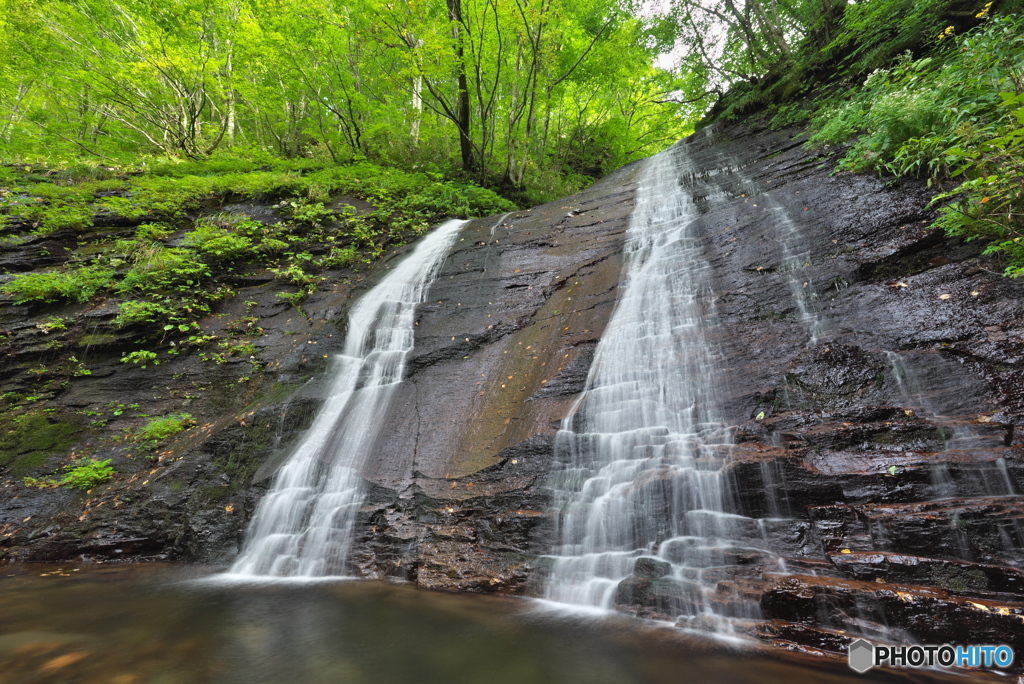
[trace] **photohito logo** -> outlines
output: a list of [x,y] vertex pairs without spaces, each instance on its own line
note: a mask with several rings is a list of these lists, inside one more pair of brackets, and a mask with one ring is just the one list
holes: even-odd
[[875,666],[888,665],[895,667],[962,667],[1007,668],[1014,662],[1014,651],[1007,645],[955,646],[949,645],[878,646],[864,639],[857,639],[850,643],[848,651],[848,665],[857,672],[863,673]]

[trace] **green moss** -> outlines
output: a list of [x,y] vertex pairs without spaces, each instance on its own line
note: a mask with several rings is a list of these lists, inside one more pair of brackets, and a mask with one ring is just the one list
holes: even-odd
[[14,279],[0,287],[0,291],[15,296],[17,304],[33,301],[52,302],[62,300],[85,302],[98,292],[113,284],[114,270],[97,264],[64,270],[25,273],[16,275]]
[[272,426],[262,422],[258,422],[245,430],[244,434],[239,437],[232,446],[232,450],[225,456],[218,456],[214,461],[216,467],[228,476],[232,483],[228,490],[233,491],[241,487],[247,486],[264,460],[271,446],[276,431]]
[[78,343],[78,347],[100,347],[114,344],[119,340],[118,336],[109,334],[100,334],[86,334],[81,337]]
[[952,434],[949,429],[940,427],[923,427],[918,429],[904,430],[898,430],[887,429],[872,433],[871,439],[875,444],[892,445],[916,445],[939,444],[948,440]]
[[931,576],[933,583],[947,590],[958,593],[985,591],[989,586],[988,578],[980,569],[972,569],[950,564],[937,566],[932,569]]
[[226,498],[231,495],[231,488],[223,485],[214,485],[201,488],[193,495],[193,499],[205,503],[215,501]]
[[52,454],[45,452],[31,452],[13,458],[11,462],[11,473],[15,475],[23,475],[27,473],[35,472],[42,468],[51,457]]
[[276,383],[271,386],[260,401],[260,403],[274,403],[282,401],[286,399],[300,387],[305,381],[300,382],[286,383]]
[[147,423],[138,434],[138,438],[144,441],[155,443],[165,440],[183,431],[190,425],[194,425],[195,421],[190,414],[183,413],[154,418]]
[[0,466],[8,466],[16,476],[29,473],[43,466],[50,457],[66,452],[75,442],[80,426],[70,423],[52,422],[48,415],[37,411],[0,419]]
[[116,470],[111,466],[112,458],[100,461],[92,460],[84,463],[80,462],[64,465],[64,475],[59,479],[40,479],[25,477],[25,483],[31,486],[48,488],[60,486],[88,490],[100,484],[110,481],[116,474]]

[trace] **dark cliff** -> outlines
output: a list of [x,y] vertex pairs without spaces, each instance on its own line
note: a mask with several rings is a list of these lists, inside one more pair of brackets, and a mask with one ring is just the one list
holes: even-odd
[[[1024,290],[975,244],[965,244],[930,229],[929,193],[922,185],[833,172],[830,160],[804,148],[804,134],[745,125],[707,130],[685,141],[697,175],[705,255],[713,269],[716,313],[722,322],[727,416],[736,429],[730,474],[735,512],[761,520],[772,548],[786,556],[787,574],[764,573],[756,553],[735,559],[742,571],[720,581],[714,601],[757,600],[766,619],[750,631],[781,646],[835,652],[845,649],[844,631],[874,635],[893,629],[922,642],[1008,643],[1023,650],[1024,593],[1022,508],[1024,397]],[[584,385],[594,348],[614,306],[636,177],[634,164],[564,201],[468,223],[419,313],[407,381],[385,421],[377,457],[364,472],[371,491],[359,525],[353,571],[368,577],[396,577],[445,590],[531,593],[550,542],[545,484],[557,429]],[[229,365],[211,376],[205,366],[182,364],[143,371],[111,361],[53,401],[65,411],[114,401],[160,408],[190,383],[211,388],[191,406],[204,425],[184,433],[153,461],[131,467],[131,446],[109,447],[130,475],[83,495],[27,488],[8,475],[0,505],[0,546],[12,560],[143,557],[223,563],[236,553],[247,518],[289,443],[306,425],[318,402],[316,377],[325,355],[340,350],[348,298],[373,281],[373,274],[356,288],[341,281],[309,300],[307,320],[263,297],[256,282],[234,315],[254,312],[267,332],[260,351],[273,359],[259,384],[239,384]],[[622,608],[657,617],[662,601],[656,589],[638,580]],[[808,317],[813,315],[818,339],[809,344]]]

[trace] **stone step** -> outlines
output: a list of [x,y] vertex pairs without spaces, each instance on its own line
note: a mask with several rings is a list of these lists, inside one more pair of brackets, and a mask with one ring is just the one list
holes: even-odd
[[1016,495],[1024,491],[1024,450],[1019,446],[940,452],[877,446],[839,450],[817,449],[809,447],[791,448],[758,442],[736,444],[725,472],[734,493],[729,509],[752,518],[804,517],[807,507],[836,504],[885,503],[907,503],[949,498],[987,497]]
[[894,552],[908,555],[959,560],[997,565],[1018,564],[1024,559],[1024,497],[978,497],[926,502],[819,506],[808,509],[814,531],[826,554],[836,554],[846,549],[853,552]]
[[886,552],[850,552],[830,554],[829,559],[845,576],[864,581],[935,585],[959,595],[983,597],[1006,593],[1024,593],[1024,572],[1014,567],[1003,566]]
[[912,640],[925,644],[1007,644],[1019,653],[1024,649],[1024,603],[957,596],[941,588],[907,584],[795,575],[766,575],[767,585],[760,602],[763,618],[813,626],[819,629],[840,630],[853,634],[864,634],[866,625],[885,625],[889,640],[905,643]]

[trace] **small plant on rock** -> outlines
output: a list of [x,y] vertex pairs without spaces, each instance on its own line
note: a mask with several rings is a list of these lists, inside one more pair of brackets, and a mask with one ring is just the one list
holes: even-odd
[[116,475],[116,471],[111,465],[111,458],[102,461],[94,460],[79,465],[71,464],[64,467],[65,473],[60,479],[34,478],[30,477],[24,478],[24,483],[29,486],[41,488],[69,487],[87,490],[111,480]]
[[195,424],[193,416],[187,413],[183,413],[154,418],[147,423],[137,435],[140,440],[155,444],[165,440],[181,432]]
[[131,363],[139,365],[144,369],[150,364],[159,365],[158,356],[155,352],[143,350],[136,351],[124,354],[120,360],[123,363]]
[[78,466],[67,466],[65,475],[59,481],[58,485],[82,489],[90,489],[97,485],[110,481],[117,473],[111,465],[111,458],[101,461],[93,460]]

